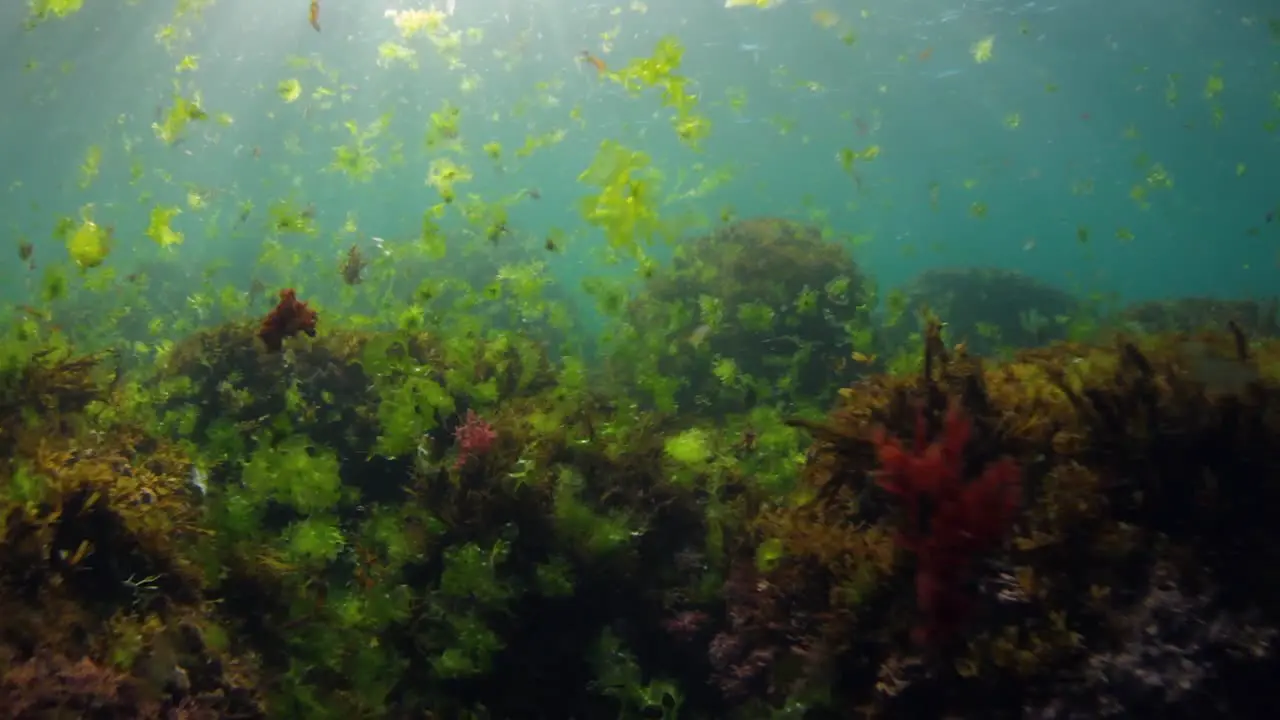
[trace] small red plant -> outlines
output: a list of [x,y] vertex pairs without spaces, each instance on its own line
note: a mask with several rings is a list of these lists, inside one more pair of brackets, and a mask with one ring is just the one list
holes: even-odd
[[300,331],[314,338],[318,317],[317,312],[309,308],[307,303],[297,300],[294,289],[281,290],[279,304],[263,319],[257,336],[263,341],[267,351],[273,353],[282,351],[283,339],[297,335]]
[[0,718],[90,717],[97,718],[158,717],[158,707],[138,697],[129,678],[86,658],[73,662],[64,656],[40,655],[20,664],[15,663],[6,668],[0,683]]
[[455,464],[455,468],[461,468],[473,457],[482,455],[488,452],[497,437],[497,433],[492,426],[469,409],[464,422],[455,431],[455,439],[458,445],[458,454]]
[[663,626],[668,632],[680,640],[687,641],[699,634],[711,619],[707,614],[699,611],[686,610],[680,612],[664,621]]
[[916,554],[916,591],[918,607],[925,618],[913,635],[922,643],[935,644],[949,640],[968,615],[972,602],[965,587],[975,557],[997,546],[1009,530],[1020,501],[1021,471],[1013,459],[1005,458],[987,465],[979,477],[966,480],[964,452],[972,432],[972,423],[959,404],[952,404],[945,418],[941,438],[927,443],[927,423],[922,410],[917,417],[914,447],[910,452],[881,428],[874,438],[881,467],[877,484],[897,498],[905,513],[905,523],[898,537],[899,545]]

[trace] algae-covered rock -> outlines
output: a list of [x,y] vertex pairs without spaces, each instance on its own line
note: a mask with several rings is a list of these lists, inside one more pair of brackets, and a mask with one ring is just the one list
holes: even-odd
[[[1272,521],[1280,501],[1280,342],[1251,339],[1233,322],[1227,332],[1122,338],[1102,344],[1059,343],[988,362],[944,342],[940,322],[926,324],[920,373],[871,376],[845,388],[825,421],[769,419],[769,410],[697,424],[591,392],[570,363],[555,376],[524,346],[400,333],[323,332],[286,339],[280,353],[265,353],[248,326],[224,326],[173,346],[156,375],[123,378],[107,360],[47,351],[0,374],[0,440],[11,454],[0,462],[0,658],[18,673],[0,677],[0,696],[27,707],[95,705],[104,716],[147,717],[181,708],[228,716],[382,717],[394,709],[416,716],[589,717],[617,715],[740,718],[855,707],[885,717],[1254,716],[1266,702],[1239,691],[1238,679],[1256,685],[1275,664],[1280,582],[1280,540]],[[448,422],[464,411],[486,436],[460,464]],[[95,693],[67,692],[67,678],[93,678]],[[807,455],[794,442],[799,427],[815,437]],[[1230,672],[1189,672],[1188,664],[1213,664]]]
[[873,336],[866,305],[870,292],[864,276],[843,244],[824,237],[817,228],[788,220],[764,217],[735,222],[681,244],[670,267],[656,267],[645,281],[643,292],[629,307],[635,335],[630,351],[618,354],[621,365],[658,358],[656,372],[681,386],[673,394],[684,407],[751,405],[751,399],[780,398],[814,399],[832,391],[831,369],[847,365],[852,349],[872,353]]
[[1150,333],[1171,332],[1194,332],[1224,327],[1232,321],[1252,338],[1280,337],[1280,317],[1276,316],[1280,305],[1277,301],[1233,300],[1210,298],[1173,298],[1173,299],[1142,302],[1123,309],[1119,314],[1118,323],[1129,329]]
[[255,662],[224,644],[217,647],[184,640],[184,624],[200,636],[220,633],[219,612],[205,601],[210,577],[198,559],[202,530],[199,495],[190,484],[191,463],[181,447],[115,415],[111,407],[123,401],[114,371],[100,372],[101,356],[76,357],[62,349],[49,349],[0,372],[0,386],[5,388],[0,417],[7,452],[0,464],[0,666],[0,716],[19,718],[63,717],[162,718],[183,712],[195,717],[263,717]]
[[296,430],[345,458],[366,454],[375,447],[386,456],[412,456],[428,433],[443,443],[449,436],[440,429],[451,426],[467,403],[489,403],[545,386],[549,379],[546,358],[539,345],[515,340],[441,337],[425,333],[362,332],[324,328],[315,338],[291,337],[283,353],[266,353],[251,324],[227,324],[195,335],[175,346],[154,382],[164,387],[162,406],[172,412],[171,422],[179,432],[232,455],[241,450],[247,439],[274,425],[281,430]]
[[[601,707],[661,708],[663,702],[718,706],[720,699],[696,687],[686,691],[667,679],[684,672],[675,639],[661,630],[672,598],[706,597],[704,569],[672,570],[672,557],[706,541],[698,495],[668,481],[662,428],[655,417],[569,399],[555,389],[516,394],[484,412],[498,438],[466,467],[417,451],[378,483],[397,492],[369,492],[359,474],[341,471],[337,454],[309,434],[263,425],[262,436],[222,460],[217,483],[202,478],[186,453],[218,437],[131,404],[152,399],[157,389],[96,379],[94,359],[41,357],[46,364],[17,371],[42,393],[11,394],[0,421],[14,454],[0,466],[0,659],[0,697],[18,717],[43,717],[54,709],[105,717],[168,717],[179,710],[201,717],[323,716],[385,716],[391,706],[456,718],[486,707],[498,717],[517,717],[533,703],[559,716],[589,716]],[[270,384],[297,370],[257,362],[292,362],[314,371],[317,360],[290,340],[286,352],[267,361],[249,342],[202,346],[212,367],[248,369],[247,382],[270,398]],[[305,414],[317,395],[278,400]],[[139,418],[181,438],[175,441],[132,424]],[[366,337],[357,370],[368,369],[372,339]],[[625,677],[623,684],[595,685],[597,677]],[[641,661],[653,678],[630,675]]]
[[[1234,681],[1218,673],[1185,674],[1185,662],[1230,656],[1232,672],[1256,678],[1280,658],[1274,638],[1280,623],[1280,537],[1274,522],[1280,494],[1280,342],[1249,343],[1241,332],[1137,338],[1100,346],[1062,344],[1021,352],[1008,362],[986,364],[962,351],[947,351],[934,324],[928,330],[927,375],[870,378],[848,387],[826,423],[803,423],[816,436],[803,488],[791,503],[762,513],[755,523],[758,541],[780,542],[782,552],[774,567],[740,569],[727,594],[729,622],[707,649],[727,691],[776,698],[835,691],[837,706],[860,705],[888,717],[991,717],[1017,714],[1034,705],[1037,717],[1158,715],[1163,717],[1254,716],[1259,702],[1232,692]],[[956,476],[919,486],[931,494],[948,481],[963,489],[996,462],[1017,463],[1022,499],[1000,549],[958,559],[964,572],[927,570],[939,550],[943,503],[912,504],[887,493],[883,462],[892,437],[921,455],[917,469],[955,467]],[[1186,632],[1158,606],[1181,607],[1221,620],[1221,635]],[[955,630],[946,636],[907,631],[939,616],[941,601]],[[959,408],[969,420],[966,431],[927,451]],[[1119,684],[1144,679],[1153,688],[1180,684],[1185,692],[1142,692],[1134,687],[1107,686],[1108,678]],[[953,584],[940,595],[936,582]],[[1175,589],[1161,577],[1177,577]]]
[[[1066,338],[1068,326],[1081,310],[1081,302],[1068,292],[1017,271],[993,268],[946,268],[925,271],[911,281],[903,290],[906,314],[924,308],[947,321],[948,336],[956,342],[963,342],[976,354],[989,355],[1001,348],[1026,348],[1039,346]],[[910,315],[895,318],[895,329],[887,333],[895,345],[905,341],[909,334],[919,329],[918,323]]]

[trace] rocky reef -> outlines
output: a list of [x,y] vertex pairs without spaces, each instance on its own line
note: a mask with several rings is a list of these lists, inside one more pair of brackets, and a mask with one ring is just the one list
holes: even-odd
[[1173,298],[1175,299],[1142,302],[1126,308],[1119,315],[1119,323],[1131,331],[1150,332],[1191,332],[1201,328],[1214,327],[1223,328],[1231,321],[1252,337],[1280,337],[1280,302],[1274,299],[1267,301],[1245,300],[1227,300],[1212,298]]
[[1272,521],[1280,496],[1280,343],[1252,339],[1234,322],[1223,331],[1118,337],[1096,344],[1058,343],[987,361],[949,342],[937,321],[926,324],[917,373],[868,376],[842,388],[829,415],[798,418],[759,408],[702,422],[625,403],[587,381],[580,365],[551,365],[534,342],[331,329],[285,339],[279,352],[267,352],[250,322],[207,330],[171,347],[154,369],[125,376],[111,355],[79,356],[65,347],[35,349],[7,361],[0,376],[0,507],[4,521],[0,544],[0,717],[718,717],[1263,717],[1273,698],[1264,681],[1276,671],[1280,538]]
[[52,347],[0,372],[0,444],[5,450],[0,467],[0,680],[0,717],[191,718],[264,717],[256,654],[220,629],[221,611],[211,593],[210,577],[197,552],[203,532],[196,497],[187,485],[192,462],[180,446],[125,420],[111,420],[110,400],[119,379],[100,356],[77,357]]
[[[1017,271],[996,268],[960,267],[929,270],[914,278],[902,291],[902,307],[897,309],[897,316],[926,307],[934,316],[946,319],[949,337],[956,343],[965,343],[975,354],[990,355],[998,350],[1036,347],[1068,338],[1072,324],[1088,320],[1083,303],[1070,293]],[[921,326],[910,317],[895,317],[885,336],[892,347],[901,346],[911,334],[920,330]]]
[[[1275,672],[1276,557],[1280,541],[1270,520],[1279,502],[1280,344],[1247,342],[1242,332],[1133,338],[1102,346],[1063,344],[1022,352],[1008,363],[991,363],[945,348],[935,324],[930,329],[925,372],[915,377],[867,379],[844,390],[841,406],[823,423],[803,423],[817,438],[797,501],[756,518],[758,539],[771,561],[746,558],[727,601],[727,624],[708,646],[713,658],[733,647],[733,658],[722,661],[727,689],[741,692],[744,683],[779,704],[816,686],[823,697],[838,687],[842,706],[882,717],[1259,717],[1274,695],[1237,692],[1237,683]],[[993,467],[1018,469],[1016,484],[991,481]],[[1019,496],[1016,513],[1000,509]],[[1002,531],[1005,542],[987,542]]]
[[869,310],[873,292],[845,246],[825,238],[819,229],[798,222],[768,217],[733,222],[681,245],[671,266],[657,268],[646,278],[643,290],[630,304],[628,318],[631,329],[619,357],[634,359],[654,358],[656,368],[617,367],[618,375],[649,389],[663,406],[692,409],[710,406],[717,411],[749,407],[754,399],[828,399],[838,385],[836,369],[854,371],[850,350],[873,352],[874,337]]

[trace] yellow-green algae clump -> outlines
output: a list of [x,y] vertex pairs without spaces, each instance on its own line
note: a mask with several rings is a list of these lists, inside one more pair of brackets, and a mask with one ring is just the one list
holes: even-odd
[[0,373],[0,541],[0,663],[7,668],[0,681],[0,694],[13,717],[43,717],[51,711],[108,717],[165,717],[176,711],[255,717],[262,716],[255,658],[232,649],[216,608],[206,600],[207,580],[195,557],[200,535],[199,513],[188,481],[191,465],[182,448],[133,424],[113,419],[111,406],[122,400],[108,356],[75,356],[57,345],[33,353],[25,360],[10,356]]

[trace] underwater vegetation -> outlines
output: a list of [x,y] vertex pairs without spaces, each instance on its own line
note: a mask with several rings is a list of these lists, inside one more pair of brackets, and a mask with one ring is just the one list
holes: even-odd
[[[783,697],[820,679],[823,694],[840,687],[846,704],[878,717],[1055,717],[1259,715],[1253,698],[1234,689],[1275,670],[1276,536],[1269,526],[1278,498],[1276,434],[1280,427],[1277,345],[1271,340],[1250,344],[1240,331],[1124,339],[1104,346],[1064,343],[1020,352],[1007,362],[987,363],[941,344],[936,323],[929,332],[923,373],[910,377],[873,377],[853,384],[826,422],[803,422],[816,437],[798,503],[774,512],[760,535],[771,559],[746,588],[728,597],[731,628],[712,645],[713,654],[731,638],[747,638],[745,657],[767,659],[731,666],[731,678],[759,677],[757,688]],[[1189,630],[1177,610],[1194,608],[1210,631]]]
[[[710,429],[550,381],[550,366],[533,349],[476,341],[457,345],[422,333],[327,331],[293,337],[272,353],[251,322],[216,327],[179,343],[146,381],[121,375],[106,355],[78,356],[63,348],[37,352],[4,367],[0,442],[5,443],[0,633],[6,718],[75,713],[112,717],[339,717],[432,714],[453,717],[781,717],[822,707],[841,716],[1196,716],[1229,705],[1236,717],[1259,712],[1240,688],[1275,671],[1280,542],[1270,518],[1280,500],[1280,344],[1229,331],[1114,338],[1105,344],[1057,343],[990,362],[944,342],[941,322],[925,329],[920,373],[866,376],[845,387],[824,419],[753,415],[740,441],[725,446]],[[778,486],[762,456],[795,453],[777,438],[800,430],[813,436],[796,484]]]
[[1169,300],[1144,302],[1124,308],[1117,318],[1122,323],[1129,323],[1128,328],[1148,332],[1189,332],[1199,328],[1216,326],[1224,327],[1234,322],[1239,329],[1251,337],[1275,337],[1280,335],[1280,307],[1274,299],[1267,301],[1243,300],[1226,300],[1210,298],[1178,298]]
[[[34,674],[61,672],[73,686],[91,662],[104,683],[118,677],[128,691],[105,686],[92,701],[69,689],[65,700],[32,697],[10,707],[105,708],[123,718],[165,711],[195,702],[170,686],[169,674],[192,676],[208,662],[186,646],[186,622],[216,637],[220,667],[242,666],[253,690],[235,693],[242,705],[216,716],[382,716],[392,706],[458,717],[470,712],[502,717],[600,713],[600,707],[676,709],[688,692],[669,680],[640,673],[637,657],[671,655],[675,640],[645,635],[668,618],[667,595],[708,597],[720,583],[696,562],[675,571],[670,559],[714,543],[694,480],[712,473],[705,438],[664,444],[660,420],[546,382],[546,365],[527,348],[399,334],[332,330],[287,339],[281,352],[271,351],[247,321],[206,331],[174,346],[166,363],[142,383],[98,376],[102,357],[17,364],[7,375],[16,459],[5,467],[6,581],[0,592],[15,626],[3,637],[11,657]],[[77,456],[50,456],[50,434]],[[743,482],[726,469],[717,471],[725,485]],[[221,688],[205,684],[188,691],[202,696]],[[14,693],[32,683],[9,675]],[[151,673],[158,652],[168,675]]]
[[276,307],[263,319],[258,335],[268,352],[281,352],[284,339],[295,336],[301,333],[311,337],[315,337],[318,314],[304,303],[298,300],[294,289],[285,289],[280,292],[280,300]]
[[1089,316],[1083,303],[1072,294],[1016,271],[992,268],[961,268],[930,269],[915,277],[907,286],[890,294],[886,302],[886,334],[891,336],[891,346],[900,344],[924,328],[908,316],[911,309],[925,307],[947,321],[948,336],[963,343],[976,354],[989,355],[1001,350],[1041,346],[1080,333],[1078,326],[1086,322]]
[[[780,218],[761,217],[734,221],[681,244],[670,266],[657,266],[645,275],[643,291],[631,300],[625,312],[632,331],[619,339],[627,364],[617,370],[621,376],[647,389],[658,407],[705,407],[714,412],[750,407],[758,397],[822,402],[823,393],[832,391],[832,369],[849,365],[851,350],[873,354],[875,339],[870,309],[874,304],[874,291],[845,246],[810,225]],[[657,366],[634,366],[633,357],[647,358]]]
[[0,338],[0,720],[91,718],[346,720],[675,720],[1275,718],[1280,695],[1280,330],[1275,299],[1222,300],[1185,294],[1271,292],[1276,183],[1265,154],[1280,127],[1280,74],[1256,71],[1280,45],[1280,18],[1216,12],[1193,32],[1144,16],[1140,41],[1081,3],[973,3],[938,14],[779,0],[594,3],[306,3],[182,0],[173,3],[28,0],[23,33],[6,34],[5,189]]
[[119,374],[102,373],[103,356],[74,357],[59,349],[48,349],[0,371],[0,424],[5,452],[0,474],[0,618],[0,716],[16,718],[72,717],[143,718],[188,717],[261,717],[256,659],[234,647],[217,623],[218,613],[193,547],[204,530],[187,481],[192,464],[183,449],[128,422],[99,423],[95,418],[110,400]]

